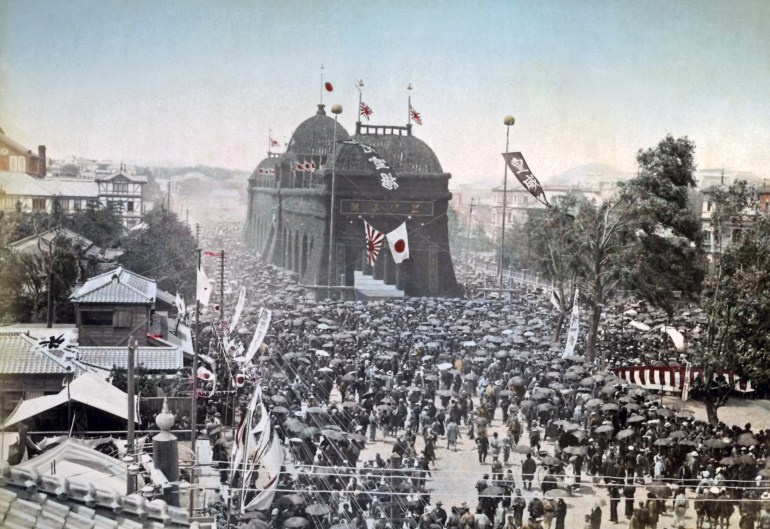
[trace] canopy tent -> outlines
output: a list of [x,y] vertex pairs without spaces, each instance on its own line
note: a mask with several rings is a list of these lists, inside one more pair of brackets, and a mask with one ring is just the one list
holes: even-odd
[[[100,410],[128,421],[128,395],[97,375],[90,373],[86,373],[74,379],[74,380],[58,394],[44,396],[22,401],[4,423],[3,429],[64,404],[71,400]],[[134,405],[136,410],[138,401],[136,397]],[[134,417],[140,416],[136,412]]]

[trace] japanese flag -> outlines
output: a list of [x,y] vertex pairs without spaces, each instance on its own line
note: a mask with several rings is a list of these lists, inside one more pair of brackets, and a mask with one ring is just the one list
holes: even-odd
[[394,260],[398,265],[404,260],[409,258],[409,249],[406,223],[404,222],[397,228],[386,235],[388,242]]

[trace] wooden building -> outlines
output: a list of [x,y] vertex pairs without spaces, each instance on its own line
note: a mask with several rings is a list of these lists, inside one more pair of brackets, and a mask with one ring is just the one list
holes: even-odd
[[40,177],[45,177],[46,173],[46,146],[40,145],[36,154],[5,135],[4,131],[0,127],[0,171],[26,173],[36,175]]
[[91,278],[73,292],[70,297],[75,307],[77,325],[79,333],[79,342],[81,346],[128,346],[130,336],[135,337],[139,346],[146,346],[155,308],[157,289],[155,280],[146,278],[119,267],[114,270]]

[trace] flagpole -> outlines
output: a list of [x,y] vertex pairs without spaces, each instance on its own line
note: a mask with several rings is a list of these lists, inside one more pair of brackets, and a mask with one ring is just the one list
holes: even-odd
[[408,113],[407,111],[408,117],[408,125],[411,125],[411,95],[410,93],[412,89],[412,86],[410,82],[407,86],[407,90],[409,91],[408,100]]
[[[504,263],[504,245],[505,237],[506,217],[507,195],[507,163],[505,163],[504,170],[503,204],[502,211],[502,226],[500,248],[499,275],[499,280],[500,300],[502,300],[503,277]],[[509,149],[509,137],[510,127],[514,124],[515,120],[512,116],[509,115],[504,117],[504,123],[506,127],[506,147],[505,152],[507,153]]]
[[336,166],[335,160],[336,152],[336,136],[338,120],[338,116],[342,111],[342,106],[338,104],[332,106],[331,111],[335,117],[335,124],[333,134],[332,157],[332,173],[331,188],[330,211],[329,238],[329,248],[327,276],[328,294],[331,298],[333,254],[333,248],[335,208],[335,188]]
[[359,80],[355,85],[359,92],[358,118],[358,121],[360,124],[361,120],[362,98],[362,91],[361,89],[364,85],[363,80]]
[[321,81],[320,86],[320,104],[323,104],[323,100],[324,82],[323,73],[324,67],[322,63],[320,70],[321,70],[320,77]]

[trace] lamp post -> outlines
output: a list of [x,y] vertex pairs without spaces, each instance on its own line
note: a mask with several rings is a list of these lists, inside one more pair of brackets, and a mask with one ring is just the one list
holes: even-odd
[[469,269],[468,265],[469,249],[471,222],[473,209],[475,205],[474,198],[472,197],[469,209],[469,213],[467,233],[466,237],[465,260],[465,283],[466,295],[468,290],[468,279]]
[[329,298],[331,295],[331,290],[333,274],[332,268],[333,262],[333,248],[334,228],[335,206],[335,199],[336,155],[336,136],[338,120],[338,116],[342,113],[342,105],[336,104],[331,107],[331,111],[334,115],[335,122],[333,134],[332,157],[332,173],[331,188],[330,211],[329,237],[327,281]]
[[[502,210],[502,226],[500,248],[499,277],[499,281],[500,299],[502,299],[503,275],[504,265],[504,251],[505,235],[506,217],[507,195],[507,161],[504,167],[503,205]],[[507,154],[509,147],[509,136],[510,128],[515,122],[515,118],[510,115],[506,115],[503,120],[506,127],[506,147],[505,151]]]

